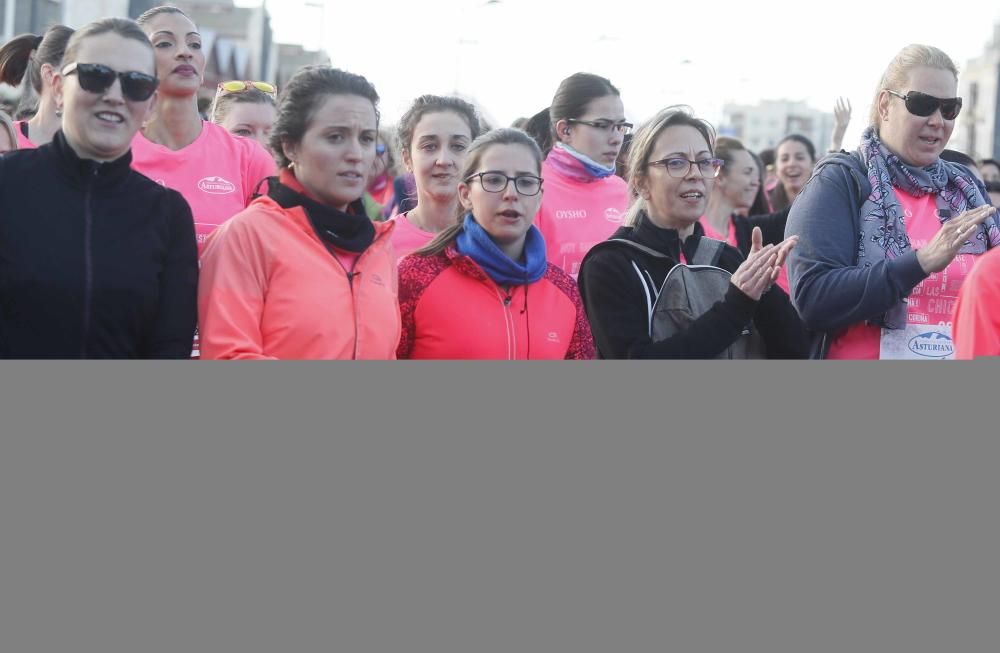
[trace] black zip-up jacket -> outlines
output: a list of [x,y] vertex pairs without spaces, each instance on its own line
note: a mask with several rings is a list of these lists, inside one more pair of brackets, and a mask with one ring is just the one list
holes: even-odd
[[181,195],[130,169],[131,153],[107,164],[79,158],[59,131],[52,142],[35,150],[19,150],[0,157],[0,357],[26,359],[49,358],[190,358],[197,315],[197,248],[191,210]]
[[[808,342],[805,331],[786,293],[776,286],[765,293],[758,303],[731,284],[725,297],[684,331],[662,341],[653,341],[649,334],[649,302],[654,300],[668,273],[678,262],[682,243],[676,230],[655,227],[644,214],[635,227],[622,227],[611,238],[631,240],[669,256],[670,260],[654,257],[624,245],[591,250],[582,262],[578,282],[600,356],[607,359],[700,359],[713,358],[721,353],[741,335],[746,324],[752,320],[764,340],[768,358],[805,358],[808,354]],[[731,273],[745,260],[738,250],[726,244],[717,265]],[[682,242],[686,260],[692,260],[705,230],[696,222],[693,234]]]

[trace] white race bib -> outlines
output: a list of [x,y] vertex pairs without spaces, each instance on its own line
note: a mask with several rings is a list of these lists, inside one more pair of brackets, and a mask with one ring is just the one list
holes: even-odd
[[880,360],[954,360],[954,348],[951,325],[908,324],[905,329],[897,330],[882,329],[880,343]]

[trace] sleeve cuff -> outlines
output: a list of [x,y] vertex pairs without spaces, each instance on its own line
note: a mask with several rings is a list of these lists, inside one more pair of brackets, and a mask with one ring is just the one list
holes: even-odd
[[749,320],[753,318],[757,310],[758,302],[752,299],[731,283],[725,297],[725,303],[733,309],[741,319]]
[[890,277],[897,285],[903,296],[909,295],[915,287],[929,276],[923,269],[920,264],[918,259],[916,250],[912,250],[898,258],[888,261]]

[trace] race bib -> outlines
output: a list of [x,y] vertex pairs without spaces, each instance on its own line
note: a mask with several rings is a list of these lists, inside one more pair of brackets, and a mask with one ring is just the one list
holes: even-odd
[[951,324],[930,325],[926,324],[908,324],[906,328],[897,330],[882,329],[880,343],[880,360],[954,360],[954,347]]

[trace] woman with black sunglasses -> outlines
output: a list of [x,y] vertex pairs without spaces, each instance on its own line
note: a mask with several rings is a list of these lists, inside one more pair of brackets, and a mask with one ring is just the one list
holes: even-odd
[[133,144],[134,168],[159,182],[182,193],[192,208],[200,250],[211,231],[250,204],[261,181],[276,172],[276,164],[270,153],[253,140],[233,136],[222,127],[201,118],[197,103],[206,65],[206,55],[198,28],[183,11],[175,7],[159,6],[146,11],[136,20],[153,44],[160,83],[155,111]]
[[190,354],[196,319],[197,253],[190,209],[180,194],[157,184],[130,168],[132,139],[151,110],[157,82],[152,49],[142,30],[131,20],[107,19],[86,25],[68,41],[62,67],[54,76],[54,96],[62,115],[62,128],[49,144],[0,156],[0,321],[0,358],[187,358]]
[[941,160],[963,102],[957,92],[957,70],[951,59],[938,48],[910,44],[893,59],[881,79],[872,104],[870,121],[857,152],[830,156],[819,165],[791,209],[786,234],[800,236],[800,244],[789,256],[789,276],[794,302],[807,327],[815,332],[813,357],[848,359],[943,359],[953,357],[951,314],[961,285],[979,255],[1000,244],[1000,231],[984,187],[965,167]]

